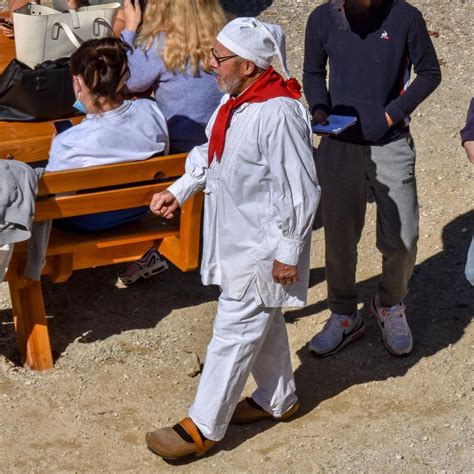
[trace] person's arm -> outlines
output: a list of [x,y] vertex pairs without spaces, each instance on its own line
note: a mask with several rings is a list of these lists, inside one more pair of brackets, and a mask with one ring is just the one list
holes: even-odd
[[[265,124],[264,130],[268,130],[268,133],[262,133],[259,139],[263,153],[267,157],[271,172],[272,184],[273,215],[277,225],[281,232],[281,236],[276,250],[273,276],[274,280],[284,284],[296,281],[298,277],[296,267],[306,242],[307,236],[311,232],[313,219],[320,195],[312,153],[312,139],[308,121],[300,114],[294,110],[280,108],[269,110],[269,114],[263,117]],[[286,270],[278,264],[285,264],[287,272],[282,271],[279,278],[275,278],[275,269]],[[294,275],[290,280],[289,275]]]
[[10,38],[14,38],[14,33],[12,17],[12,12],[17,9],[21,8],[29,3],[29,0],[8,0],[8,10],[10,14],[8,17],[5,17],[6,22],[0,24],[0,30],[5,36]]
[[0,26],[0,30],[6,37],[10,38],[14,38],[13,23],[10,18],[1,18]]
[[[184,175],[176,181],[164,191],[153,196],[150,206],[150,210],[158,216],[172,219],[174,211],[186,201],[191,196],[205,187],[208,168],[208,155],[209,141],[212,131],[220,106],[214,111],[207,125],[205,131],[208,141],[202,145],[196,147],[191,150],[186,159]],[[228,100],[229,96],[227,94],[222,97],[220,105],[224,104]]]
[[414,80],[408,87],[406,91],[388,104],[384,110],[389,117],[388,122],[390,126],[390,120],[395,124],[401,122],[408,116],[434,91],[441,81],[441,72],[438,59],[424,20],[420,12],[416,10],[411,20],[408,32],[407,45],[408,57],[412,64],[416,76]]
[[54,136],[52,141],[47,164],[45,168],[45,172],[54,171],[66,170],[71,168],[69,161],[72,157],[76,156],[77,154],[73,147],[63,141],[60,135]]
[[185,174],[171,185],[168,189],[177,199],[180,205],[181,205],[190,197],[197,192],[202,190],[205,186],[208,167],[208,142],[192,149],[186,160],[185,169]]
[[468,158],[470,161],[470,162],[474,164],[474,140],[468,140],[470,141],[465,141],[463,144],[465,150]]
[[127,87],[129,92],[134,93],[143,92],[148,90],[157,82],[159,82],[162,72],[163,64],[162,60],[158,56],[156,49],[156,40],[148,50],[145,50],[140,47],[134,47],[136,33],[125,28],[121,33],[121,39],[133,48],[127,54],[130,72],[130,76],[127,82]]
[[208,166],[207,157],[207,153],[208,145],[207,144],[195,147],[189,154],[186,160],[185,171],[183,175],[164,191],[155,194],[152,198],[150,205],[150,210],[155,214],[161,217],[169,219],[174,218],[174,213],[178,207],[182,206],[185,201],[194,194],[204,188],[206,180]]
[[156,39],[148,50],[135,46],[135,41],[137,33],[141,20],[141,10],[138,0],[133,5],[130,0],[125,0],[124,6],[125,28],[121,33],[121,39],[131,47],[131,50],[127,52],[127,56],[130,70],[130,77],[127,82],[127,87],[130,93],[134,93],[143,92],[149,90],[155,83],[159,81],[164,66],[162,59],[158,56],[157,49],[157,41]]
[[319,33],[320,29],[319,24],[318,9],[310,15],[306,26],[303,74],[303,85],[305,96],[309,105],[309,110],[314,119],[315,112],[320,111],[316,118],[319,122],[323,123],[330,111],[330,103],[329,96],[326,84],[328,56],[322,45]]
[[[169,187],[166,190],[154,195],[150,204],[150,210],[158,216],[170,219],[174,216],[174,211],[179,207],[191,196],[205,187],[208,168],[208,154],[209,142],[193,148],[188,155],[185,165],[185,173]],[[218,108],[214,113],[206,127],[206,135],[209,140],[214,122],[218,111]],[[224,95],[221,104],[229,97]]]
[[79,9],[81,5],[80,4],[80,0],[67,0],[67,4],[69,9],[74,10],[75,10]]
[[[8,0],[8,10],[10,13],[17,9],[18,9],[28,4],[29,2],[29,0]],[[42,3],[38,1],[37,3]]]
[[462,143],[467,155],[469,160],[474,164],[474,98],[472,98],[470,104],[467,115],[465,127],[460,132]]

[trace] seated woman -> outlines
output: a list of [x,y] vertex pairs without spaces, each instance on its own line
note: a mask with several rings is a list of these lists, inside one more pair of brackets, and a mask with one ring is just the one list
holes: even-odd
[[[87,114],[81,123],[59,134],[53,139],[46,171],[54,171],[130,161],[144,160],[154,155],[168,153],[169,145],[168,132],[165,118],[156,103],[150,99],[125,100],[126,82],[129,76],[126,46],[119,38],[105,38],[84,42],[79,49],[72,54],[70,64],[74,90],[77,98],[75,107]],[[143,217],[148,212],[148,207],[135,208],[61,219],[59,224],[71,230],[90,232],[102,231]],[[144,257],[144,263],[141,269],[149,276],[154,272],[153,266],[159,269],[167,266],[154,250]]]
[[205,127],[212,114],[219,105],[222,95],[217,86],[209,65],[212,56],[211,52],[217,33],[226,22],[225,14],[218,0],[147,0],[143,19],[139,1],[125,0],[124,6],[125,20],[125,29],[122,33],[122,39],[134,48],[128,55],[131,75],[127,82],[127,86],[130,92],[141,92],[152,89],[157,103],[167,119],[170,136],[171,152],[187,152],[206,141]]

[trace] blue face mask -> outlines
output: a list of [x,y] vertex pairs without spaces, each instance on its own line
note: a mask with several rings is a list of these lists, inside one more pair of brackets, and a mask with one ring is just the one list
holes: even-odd
[[87,114],[87,111],[82,103],[79,99],[76,99],[76,100],[73,105],[73,109],[74,108],[80,112],[84,114]]

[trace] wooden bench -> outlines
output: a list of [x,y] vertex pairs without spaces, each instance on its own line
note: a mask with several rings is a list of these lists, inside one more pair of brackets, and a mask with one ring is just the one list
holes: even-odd
[[[83,234],[64,231],[53,227],[48,247],[45,266],[42,273],[57,283],[66,281],[75,270],[135,260],[141,257],[152,245],[166,258],[183,271],[197,269],[200,240],[201,215],[203,196],[199,193],[185,203],[177,219],[170,223],[150,214],[138,221],[105,232]],[[36,206],[35,221],[42,221],[106,211],[149,205],[153,194],[165,189],[184,172],[185,154],[152,158],[142,161],[46,173],[40,181]],[[23,274],[26,262],[26,243],[16,244],[6,279],[10,290],[18,346],[23,362],[32,369],[41,370],[52,368],[53,362],[42,291],[40,282],[27,279]],[[73,195],[54,196],[59,193],[77,193]]]
[[[129,261],[139,258],[153,245],[169,260],[183,271],[192,270],[198,266],[202,195],[197,195],[184,204],[178,221],[166,224],[152,216],[114,230],[95,234],[75,234],[53,229],[43,275],[47,275],[54,282],[66,281],[74,270]],[[44,176],[40,183],[36,212],[36,220],[40,221],[110,210],[129,208],[149,204],[152,194],[165,188],[184,171],[185,155],[152,158],[145,161],[50,173]],[[23,361],[31,368],[40,370],[51,368],[53,363],[45,315],[41,284],[27,279],[23,275],[26,258],[26,244],[18,244],[15,249],[7,276],[11,295],[18,345]],[[33,163],[47,159],[53,130],[51,121],[30,123],[0,122],[0,159],[12,158],[28,163]],[[15,56],[14,42],[0,34],[0,73]],[[49,197],[55,193],[83,191],[73,196]],[[104,190],[103,187],[123,186],[119,189]],[[81,121],[82,117],[72,117],[75,124]],[[0,17],[7,16],[8,12],[0,12]]]

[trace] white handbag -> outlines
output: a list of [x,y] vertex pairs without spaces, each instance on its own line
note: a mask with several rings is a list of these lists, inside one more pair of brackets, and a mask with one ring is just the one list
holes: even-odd
[[41,5],[30,3],[14,11],[13,18],[15,37],[16,58],[31,67],[48,60],[54,60],[64,57],[69,57],[85,40],[102,38],[113,34],[112,27],[121,4],[116,2],[98,5],[82,7],[77,10],[70,10],[63,12]]

